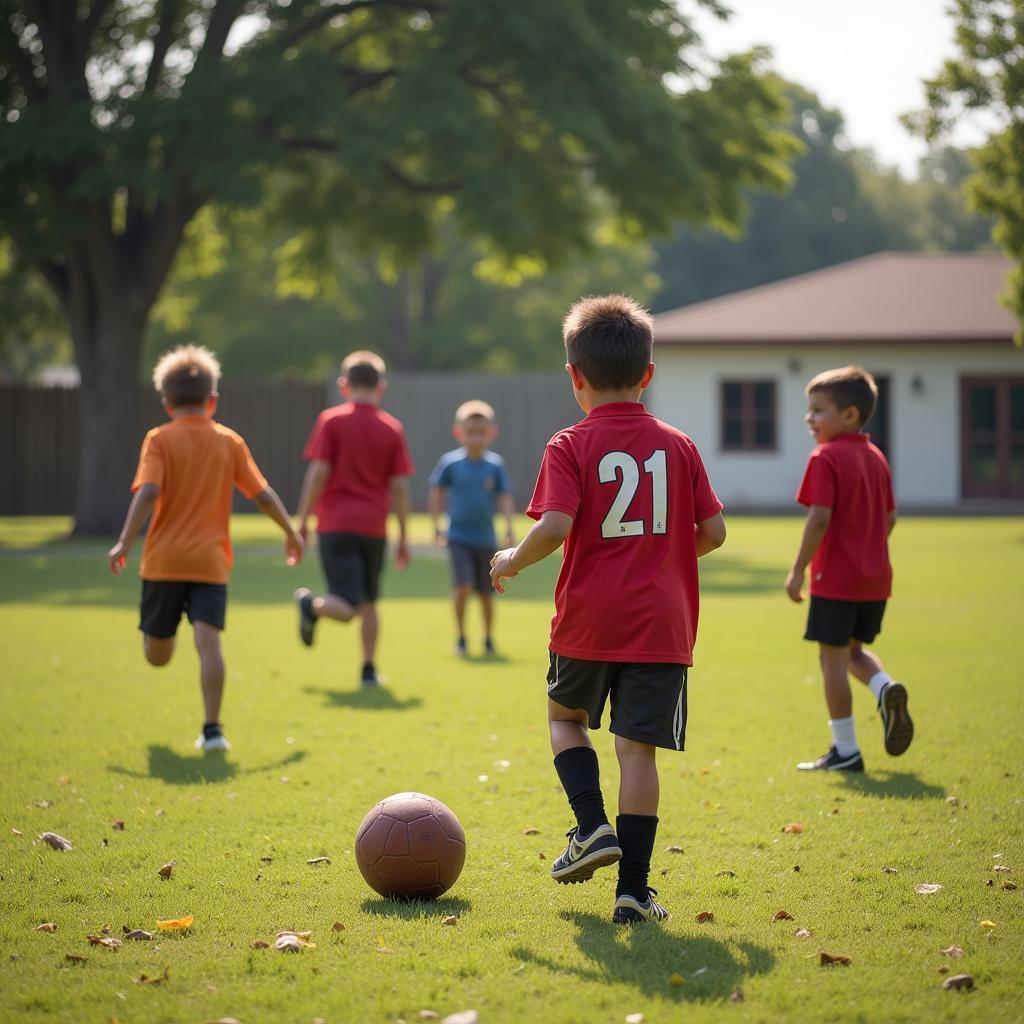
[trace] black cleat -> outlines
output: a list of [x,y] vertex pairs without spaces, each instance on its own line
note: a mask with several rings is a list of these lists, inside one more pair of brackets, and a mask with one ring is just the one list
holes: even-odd
[[631,925],[641,923],[645,921],[663,921],[669,917],[670,913],[653,898],[658,892],[652,888],[648,888],[648,897],[643,903],[632,896],[624,894],[616,898],[612,919],[614,924]]
[[376,668],[372,665],[365,665],[361,672],[361,686],[364,688],[378,688],[384,686],[384,678],[378,674]]
[[858,751],[851,755],[841,756],[836,749],[833,745],[826,753],[814,761],[800,762],[796,766],[799,771],[837,771],[864,772],[864,763],[860,752]]
[[486,637],[484,644],[484,653],[488,656],[496,656],[496,650],[491,637]]
[[454,650],[456,656],[464,658],[467,656],[467,645],[464,637],[460,637],[457,641]]
[[877,706],[883,723],[885,748],[891,756],[901,755],[907,750],[913,738],[914,728],[912,720],[907,709],[908,694],[906,689],[902,684],[894,682],[887,684],[883,689]]
[[580,837],[576,826],[567,833],[569,843],[565,851],[552,865],[551,876],[556,882],[572,884],[589,880],[598,868],[609,866],[619,861],[622,855],[615,832],[610,824],[606,823],[599,826],[586,837]]
[[299,609],[299,627],[300,637],[304,645],[313,646],[314,632],[316,620],[312,610],[312,595],[310,590],[306,588],[300,588],[295,591],[293,595]]

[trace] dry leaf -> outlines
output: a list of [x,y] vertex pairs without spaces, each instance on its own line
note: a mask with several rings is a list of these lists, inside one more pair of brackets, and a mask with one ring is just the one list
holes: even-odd
[[736,875],[735,871],[728,869],[724,869],[716,872],[716,877],[735,877]]
[[669,869],[667,868],[663,868],[659,870],[662,877],[667,877],[669,874]]
[[195,918],[191,915],[186,916],[178,919],[164,920],[158,920],[155,926],[160,930],[184,930],[190,928]]
[[58,928],[57,924],[53,922],[44,922],[34,927],[34,930],[54,934]]
[[540,852],[539,851],[538,856],[540,860],[546,860],[546,855],[544,852]]
[[56,833],[50,832],[45,832],[39,836],[39,839],[59,851],[69,851],[73,849],[71,842]]
[[442,926],[454,926],[458,924],[458,917],[455,915],[449,915],[444,917],[441,922]]
[[439,1014],[435,1011],[428,1009],[423,1009],[418,1012],[418,1017],[423,1020],[431,1020],[439,1018]]
[[683,854],[684,852],[683,848],[679,846],[675,845],[671,845],[666,848],[666,852],[676,854]]
[[798,834],[804,832],[804,825],[799,822],[787,823],[782,829],[783,833],[793,833]]
[[960,947],[952,944],[951,946],[941,950],[940,952],[951,958],[962,958],[964,955],[964,950]]
[[625,1019],[625,1024],[645,1024],[645,1016],[641,1013],[634,1013],[626,1015]]
[[889,874],[894,874],[892,875],[898,874],[898,869],[894,867],[888,866],[883,866],[883,872]]
[[52,802],[46,799],[43,799],[36,802],[34,806],[38,808],[45,809],[53,806]]
[[951,795],[947,797],[947,802],[952,806],[957,806],[959,802],[956,796]]
[[72,963],[79,964],[83,964],[88,961],[88,957],[73,953],[68,953],[64,956],[66,960]]
[[260,861],[264,863],[269,864],[273,862],[273,857],[269,856],[260,857]]
[[540,830],[535,827],[528,827],[523,830],[523,835],[535,835],[540,834]]
[[137,979],[137,983],[149,985],[162,983],[169,980],[169,968],[165,967],[162,973],[156,976],[148,976],[144,974]]
[[339,921],[335,921],[332,926],[332,931],[337,932],[341,932],[345,930],[345,925]]
[[205,1022],[205,1024],[242,1024],[242,1021],[234,1017],[224,1017]]
[[996,923],[990,920],[982,920],[980,923],[981,927],[989,930],[994,929],[997,927]]
[[932,894],[942,890],[942,884],[927,883],[923,883],[915,886],[915,893],[920,894]]
[[773,921],[790,920],[795,920],[794,916],[784,909],[781,909],[774,914],[772,919]]
[[170,878],[176,864],[175,860],[170,862],[166,863],[158,870],[158,875],[162,878],[166,879]]
[[23,836],[24,832],[16,828],[12,827],[11,831],[13,835],[18,836]]
[[309,865],[331,864],[332,862],[330,858],[326,856],[319,856],[307,860],[306,863]]
[[676,986],[681,986],[685,983],[685,979],[681,975],[677,973],[673,973],[670,977],[669,981],[671,985]]
[[738,988],[732,992],[729,998],[731,1002],[742,1002],[746,999],[742,990]]
[[994,880],[992,879],[988,879],[985,883],[986,888],[987,887],[993,887],[994,885]]
[[98,935],[88,935],[87,938],[91,945],[101,945],[113,949],[121,946],[123,943],[121,939],[108,936]]
[[124,937],[127,940],[137,940],[141,941],[150,940],[154,937],[151,932],[141,929],[125,930]]
[[993,866],[992,870],[996,872],[1010,872],[1011,868],[1009,866],[998,864]]
[[950,968],[948,964],[940,964],[938,968],[937,967],[937,972],[941,974],[945,974],[949,972]]
[[115,830],[123,831],[125,828],[125,821],[122,819],[114,819],[111,823],[111,827]]
[[379,945],[375,951],[382,955],[395,955],[396,951],[395,949],[383,945]]
[[795,937],[800,938],[807,938],[811,937],[813,933],[805,927],[798,927],[794,933]]
[[475,1008],[450,1014],[443,1019],[442,1024],[478,1024],[479,1020],[479,1015]]
[[974,988],[974,981],[972,976],[967,974],[949,976],[942,983],[942,988],[948,990],[970,990]]
[[154,816],[160,817],[165,815],[166,812],[162,809],[156,809],[158,810],[154,811]]
[[275,940],[275,948],[283,952],[298,952],[306,948],[316,948],[314,943],[309,941],[312,932],[308,931],[298,932],[286,930],[279,932]]
[[820,965],[823,966],[837,964],[846,966],[852,964],[852,959],[848,956],[844,954],[833,953],[820,949],[819,954]]
[[1017,884],[1011,881],[1005,881],[1001,884],[1001,888],[1008,891],[1013,891],[1017,889]]
[[704,923],[713,921],[715,916],[713,912],[709,911],[701,911],[696,916],[697,923]]
[[261,940],[256,940],[250,944],[250,948],[255,949],[265,949],[269,948],[269,944],[265,941]]

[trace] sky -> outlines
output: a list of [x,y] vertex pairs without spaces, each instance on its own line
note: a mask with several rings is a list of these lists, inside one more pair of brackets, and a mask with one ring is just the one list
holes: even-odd
[[[693,19],[712,55],[719,56],[760,44],[772,47],[774,68],[784,77],[815,91],[827,107],[838,108],[845,118],[847,139],[858,148],[872,148],[882,164],[899,168],[906,177],[916,177],[917,161],[925,152],[924,142],[909,135],[898,120],[901,114],[924,107],[923,80],[937,73],[944,59],[954,56],[953,19],[945,12],[950,0],[779,0],[723,0],[734,13],[725,24],[702,12]],[[978,125],[961,128],[951,140],[958,145],[978,144],[985,136]]]

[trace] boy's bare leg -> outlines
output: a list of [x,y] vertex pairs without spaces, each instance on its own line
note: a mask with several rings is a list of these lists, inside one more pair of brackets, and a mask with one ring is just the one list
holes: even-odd
[[470,584],[460,584],[455,587],[453,594],[453,604],[457,629],[457,635],[460,641],[464,640],[465,634],[465,618],[466,608],[471,590]]
[[225,676],[225,668],[220,645],[220,630],[208,623],[194,622],[195,646],[200,658],[200,676],[204,705],[205,723],[219,723]]
[[338,595],[327,595],[319,596],[312,598],[312,608],[314,616],[318,618],[323,617],[329,618],[343,623],[348,622],[356,615],[357,611],[354,607]]
[[584,747],[593,749],[589,736],[587,712],[581,709],[569,709],[548,698],[548,715],[552,752],[556,757],[563,752],[575,747]]
[[852,696],[848,679],[848,672],[851,660],[849,647],[841,647],[823,644],[819,644],[820,662],[823,675],[826,704],[832,720],[848,718],[852,715]]
[[877,656],[863,648],[861,641],[853,640],[850,646],[850,670],[856,678],[869,687],[878,704],[878,709],[882,719],[886,751],[895,756],[906,751],[913,739],[914,727],[907,708],[908,695],[905,687],[891,678]]
[[361,618],[361,638],[364,660],[364,664],[374,664],[376,651],[379,635],[379,620],[375,603],[367,602],[360,605],[357,610]]
[[877,656],[863,648],[861,641],[853,640],[850,645],[849,671],[860,681],[865,684],[869,684],[873,676],[880,672],[884,671],[884,667]]
[[657,816],[660,794],[660,785],[656,762],[656,748],[648,744],[641,743],[619,736],[615,736],[615,749],[620,767],[619,814]]
[[494,605],[492,593],[487,592],[480,593],[481,606],[485,633],[485,638],[489,641],[492,637],[492,632],[494,617]]
[[174,652],[176,637],[160,638],[143,633],[143,646],[145,659],[153,666],[161,667],[169,663]]
[[619,813],[616,820],[616,832],[622,853],[616,890],[616,904],[613,920],[618,923],[634,923],[640,920],[662,920],[669,914],[651,898],[648,883],[650,864],[657,834],[660,787],[654,746],[616,735],[615,747],[620,769]]

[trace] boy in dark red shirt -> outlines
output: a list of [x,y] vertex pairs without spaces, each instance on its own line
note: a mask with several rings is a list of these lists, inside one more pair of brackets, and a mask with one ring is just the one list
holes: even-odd
[[801,603],[805,571],[811,565],[810,604],[805,639],[818,642],[833,744],[823,757],[796,765],[799,770],[834,770],[863,772],[864,766],[855,735],[848,672],[870,687],[882,719],[886,751],[893,756],[904,753],[913,738],[913,724],[907,709],[907,690],[885,672],[879,659],[862,647],[877,637],[891,589],[892,573],[888,551],[888,536],[896,522],[890,470],[884,455],[862,431],[876,408],[877,388],[872,375],[857,365],[822,372],[807,384],[808,412],[805,419],[818,445],[809,458],[796,500],[809,508],[800,548],[784,585],[791,600]]
[[338,386],[346,402],[320,413],[303,454],[308,463],[296,515],[302,536],[306,536],[310,511],[316,510],[320,554],[329,594],[315,597],[306,587],[296,591],[302,642],[312,646],[316,621],[323,616],[343,623],[360,616],[363,657],[361,681],[366,688],[382,684],[374,663],[379,627],[376,604],[386,545],[386,519],[392,508],[400,526],[395,565],[403,569],[409,560],[406,532],[410,504],[408,477],[415,472],[400,421],[377,408],[386,388],[384,361],[375,353],[358,350],[343,360]]
[[[654,376],[651,318],[635,301],[620,295],[585,298],[570,308],[563,325],[568,372],[585,419],[554,436],[548,444],[528,514],[537,521],[519,546],[498,552],[491,563],[494,588],[564,544],[564,559],[557,584],[549,650],[548,714],[555,767],[578,823],[550,874],[559,883],[588,881],[597,868],[620,862],[613,921],[622,924],[665,919],[669,912],[655,901],[647,883],[658,822],[659,783],[655,748],[684,749],[687,671],[691,664],[698,617],[697,558],[724,543],[722,507],[709,483],[701,458],[690,437],[650,416],[639,398]],[[597,759],[588,731],[598,727],[609,696],[616,754],[620,765],[619,812],[614,830],[605,814]]]

